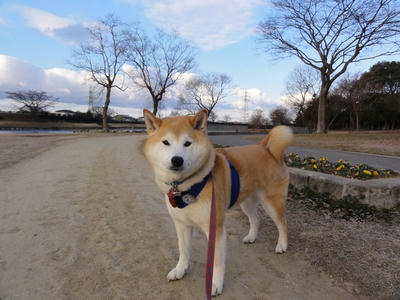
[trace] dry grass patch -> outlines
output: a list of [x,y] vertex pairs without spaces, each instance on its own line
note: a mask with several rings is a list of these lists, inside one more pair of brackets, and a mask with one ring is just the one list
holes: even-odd
[[337,150],[369,153],[374,154],[389,155],[400,156],[400,131],[381,131],[353,132],[351,131],[347,132],[342,131],[338,132],[333,132],[326,134],[296,134],[293,145],[298,146],[313,148],[333,149]]
[[[359,132],[351,131],[333,131],[326,134],[296,134],[292,145],[310,148],[331,149],[335,150],[359,152],[395,156],[400,156],[400,133],[399,129],[394,131],[363,131]],[[250,136],[248,140],[259,141],[264,137],[256,136]]]

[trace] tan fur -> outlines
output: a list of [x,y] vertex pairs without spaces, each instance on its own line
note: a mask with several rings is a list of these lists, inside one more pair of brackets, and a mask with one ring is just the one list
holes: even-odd
[[[285,212],[287,191],[289,179],[288,171],[282,156],[292,140],[292,134],[289,128],[282,126],[275,127],[264,140],[257,144],[248,146],[224,148],[215,150],[207,136],[205,118],[206,114],[203,110],[193,116],[159,119],[155,118],[150,112],[145,110],[144,115],[149,136],[145,144],[144,153],[155,173],[158,186],[166,194],[171,187],[166,183],[169,179],[178,181],[190,178],[177,187],[181,191],[189,189],[192,185],[200,181],[214,168],[215,175],[214,180],[217,212],[217,233],[216,250],[213,283],[213,295],[222,293],[223,282],[225,267],[225,246],[226,242],[225,213],[230,201],[230,170],[227,160],[231,161],[239,173],[241,190],[235,206],[239,205],[249,218],[250,224],[249,234],[242,240],[246,243],[254,243],[257,234],[259,223],[256,212],[256,207],[259,202],[277,225],[279,236],[276,252],[281,253],[286,251],[287,243]],[[168,210],[174,221],[178,236],[180,256],[177,266],[168,275],[168,280],[175,280],[183,277],[188,266],[190,250],[189,246],[192,227],[198,227],[208,235],[209,217],[212,185],[211,178],[198,196],[196,202],[189,205],[183,209],[172,208],[166,196],[165,199]],[[159,146],[163,138],[170,137],[179,141],[182,136],[188,137],[200,149],[201,157],[195,159],[199,165],[199,169],[175,173],[161,168],[158,159],[158,153],[154,153],[154,148]]]

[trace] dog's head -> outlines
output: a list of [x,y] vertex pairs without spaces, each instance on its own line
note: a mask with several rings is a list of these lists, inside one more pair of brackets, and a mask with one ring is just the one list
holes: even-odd
[[210,157],[213,147],[208,138],[207,133],[207,114],[206,110],[202,110],[193,116],[181,116],[177,117],[160,119],[156,117],[148,110],[143,111],[148,136],[144,148],[144,152],[146,157],[153,169],[157,178],[165,182],[178,181],[193,174],[207,162]]

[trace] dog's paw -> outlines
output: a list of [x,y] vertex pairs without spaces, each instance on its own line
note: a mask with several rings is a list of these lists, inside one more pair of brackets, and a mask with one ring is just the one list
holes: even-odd
[[170,271],[167,276],[168,280],[171,281],[178,280],[183,278],[186,272],[186,269],[179,269],[176,267]]
[[255,236],[252,236],[249,234],[243,238],[242,241],[243,243],[247,244],[251,244],[255,242],[256,238]]
[[276,253],[279,254],[285,253],[287,250],[287,244],[282,243],[278,243],[275,250]]
[[213,281],[212,288],[212,294],[213,298],[215,296],[221,295],[223,291],[223,282],[221,283],[214,283]]

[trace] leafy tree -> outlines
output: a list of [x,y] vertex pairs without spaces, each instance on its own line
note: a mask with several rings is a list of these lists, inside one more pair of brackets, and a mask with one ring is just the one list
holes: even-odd
[[364,73],[360,79],[362,85],[364,85],[370,92],[374,92],[388,95],[393,96],[396,94],[400,94],[400,62],[391,61],[393,62],[380,62],[372,66],[368,72]]
[[291,119],[289,115],[289,111],[287,108],[280,106],[279,106],[271,112],[269,117],[272,124],[274,126],[285,124],[289,124],[291,123]]
[[372,66],[369,71],[364,73],[361,77],[358,83],[365,91],[366,98],[370,98],[370,106],[374,107],[375,112],[379,112],[379,118],[383,124],[383,129],[394,129],[399,122],[400,114],[400,62],[381,62]]
[[55,102],[57,99],[52,96],[48,95],[47,92],[42,91],[28,90],[29,91],[6,92],[8,98],[13,100],[21,105],[19,108],[21,109],[24,108],[28,109],[34,119],[38,118],[39,114],[43,112],[48,108],[54,106]]
[[[396,53],[399,47],[398,40],[400,29],[399,0],[271,0],[275,13],[270,13],[264,21],[259,24],[260,40],[265,46],[266,50],[282,56],[293,56],[298,58],[307,65],[319,71],[321,84],[319,99],[317,132],[321,133],[326,131],[325,114],[327,97],[332,84],[345,72],[351,63]],[[379,52],[370,52],[370,48],[375,48]]]

